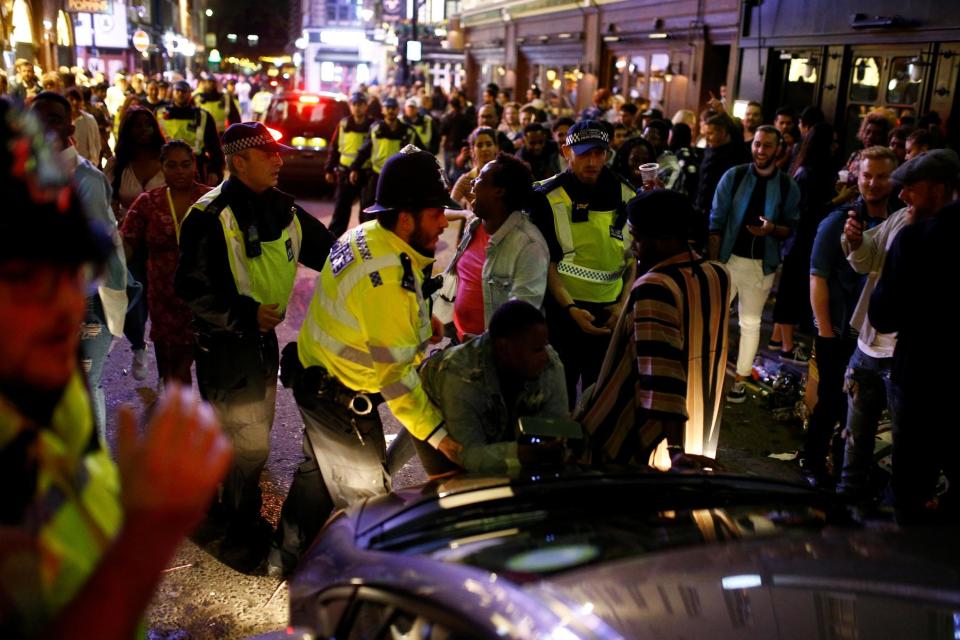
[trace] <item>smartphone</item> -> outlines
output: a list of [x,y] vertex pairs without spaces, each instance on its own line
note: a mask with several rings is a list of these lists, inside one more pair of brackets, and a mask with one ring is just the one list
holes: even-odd
[[525,416],[518,419],[519,434],[526,439],[537,439],[542,440],[546,439],[563,438],[579,440],[583,439],[583,430],[580,424],[574,420],[557,418],[530,416]]
[[867,230],[868,215],[866,208],[865,202],[862,198],[858,198],[854,209],[856,213],[856,220],[861,225],[863,230]]

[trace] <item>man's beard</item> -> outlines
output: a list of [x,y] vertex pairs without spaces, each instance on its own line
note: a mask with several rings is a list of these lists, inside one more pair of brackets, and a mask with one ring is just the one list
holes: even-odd
[[435,248],[427,248],[427,244],[431,242],[433,238],[423,230],[418,219],[409,243],[412,248],[422,255],[429,257],[434,257],[435,253]]

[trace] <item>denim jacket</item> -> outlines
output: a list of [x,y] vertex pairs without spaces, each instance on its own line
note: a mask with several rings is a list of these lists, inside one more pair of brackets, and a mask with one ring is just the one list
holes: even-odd
[[[529,303],[541,310],[547,285],[547,274],[549,263],[549,250],[540,232],[525,213],[515,210],[489,239],[485,261],[482,271],[482,285],[484,309],[484,327],[488,326],[491,316],[504,302],[515,298]],[[456,273],[456,265],[468,246],[475,230],[481,221],[478,217],[470,221],[453,259],[444,273],[445,280]]]
[[[710,233],[722,233],[719,261],[725,263],[729,260],[738,235],[757,180],[751,165],[746,172],[735,193],[733,191],[737,167],[731,168],[722,176],[714,194],[709,223]],[[764,217],[776,225],[789,227],[793,233],[797,225],[799,218],[800,191],[793,179],[788,177],[789,192],[784,200],[781,196],[781,174],[777,170],[767,182]],[[770,234],[763,238],[764,242],[763,274],[770,274],[775,272],[780,263],[780,247],[782,242]],[[781,211],[781,202],[785,203]]]
[[555,351],[548,345],[549,363],[537,380],[527,382],[516,398],[516,405],[508,408],[502,394],[492,352],[493,345],[488,332],[433,355],[422,364],[418,373],[427,396],[441,409],[448,434],[462,445],[461,463],[468,472],[503,473],[519,469],[517,450],[517,418],[524,416],[569,418],[563,365]]

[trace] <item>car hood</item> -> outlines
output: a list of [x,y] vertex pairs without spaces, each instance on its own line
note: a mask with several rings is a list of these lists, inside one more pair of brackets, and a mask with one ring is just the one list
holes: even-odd
[[627,637],[736,639],[749,638],[954,638],[960,622],[960,553],[952,543],[956,530],[861,532],[828,528],[818,535],[800,539],[788,538],[763,539],[669,551],[564,573],[524,588],[531,596],[567,601],[596,616]]

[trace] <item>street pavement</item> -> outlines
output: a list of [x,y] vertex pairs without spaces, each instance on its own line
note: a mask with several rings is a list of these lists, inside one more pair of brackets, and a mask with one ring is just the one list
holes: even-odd
[[[155,640],[225,638],[240,638],[283,628],[286,622],[288,601],[285,583],[265,577],[248,576],[235,572],[189,540],[178,551],[147,613],[150,636]],[[803,434],[798,421],[776,422],[760,396],[752,395],[744,405],[726,405],[717,459],[728,471],[798,481],[799,475],[795,464],[770,458],[770,454],[796,451]],[[261,482],[264,498],[264,516],[275,525],[295,469],[301,460],[301,422],[291,392],[278,386],[277,412],[271,437],[271,452]],[[139,383],[130,375],[131,353],[126,339],[116,339],[106,364],[103,379],[108,411],[108,440],[115,447],[116,410],[122,404],[131,404],[139,411],[149,410],[159,392],[154,355],[149,344],[150,372],[147,380]],[[301,267],[284,322],[277,329],[281,346],[295,339],[311,299],[316,273]],[[332,214],[332,203],[328,198],[308,194],[298,202],[311,214],[327,224]],[[396,485],[405,486],[421,482],[425,479],[422,469],[414,460],[393,478]],[[388,433],[395,433],[400,426],[383,406],[384,422]],[[358,209],[354,207],[352,224],[356,224]]]

